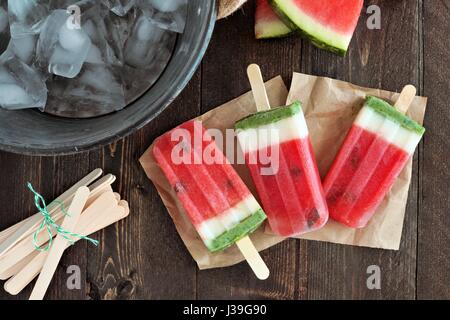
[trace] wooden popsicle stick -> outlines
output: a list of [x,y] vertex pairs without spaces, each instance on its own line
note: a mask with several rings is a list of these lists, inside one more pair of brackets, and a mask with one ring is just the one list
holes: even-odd
[[[34,234],[30,234],[27,238],[24,239],[8,252],[0,259],[0,273],[4,272],[19,262],[32,252],[36,250],[33,242]],[[107,192],[100,195],[98,200],[102,201],[96,201],[85,210],[82,214],[88,214],[92,213],[95,217],[96,212],[99,212],[106,209],[111,206],[116,206],[117,202],[115,197],[112,191],[111,192]],[[40,246],[45,245],[49,241],[48,236],[47,230],[42,230],[36,238],[36,244]],[[56,220],[55,219],[55,223],[59,225],[64,217],[62,216]],[[56,233],[56,232],[53,227],[50,231],[53,237]]]
[[124,200],[120,200],[122,201],[119,201],[118,205],[125,208],[124,217],[128,216],[130,212],[130,210],[128,202]]
[[[25,238],[21,240],[8,250],[0,259],[0,273],[11,267],[25,257],[31,252],[34,251],[33,239],[34,235],[30,234]],[[40,246],[44,245],[49,240],[47,231],[46,229],[40,231],[36,238],[36,244]],[[62,219],[63,218],[58,218],[60,219],[54,220],[56,224],[60,224]],[[52,230],[52,236],[54,236],[54,230]]]
[[[48,254],[48,256],[31,294],[30,300],[41,300],[43,299],[61,258],[69,242],[69,241],[60,234],[58,234]],[[90,191],[88,187],[81,187],[76,192],[72,202],[68,210],[68,213],[63,222],[62,227],[65,230],[74,231],[78,222],[82,211],[89,197]]]
[[92,197],[90,196],[87,203],[86,202],[85,208],[87,208],[92,205],[95,201],[97,201],[99,197],[106,193],[110,193],[113,194],[113,190],[111,186],[104,186]]
[[76,233],[80,234],[85,235],[93,233],[92,228],[96,229],[98,225],[102,226],[111,219],[108,217],[115,217],[117,212],[121,213],[122,212],[118,205],[112,192],[108,193],[102,194],[96,202],[95,202],[83,212],[79,222],[78,223],[76,229]]
[[[0,233],[0,244],[4,240],[9,237],[20,228],[24,225],[28,223],[30,220],[38,218],[38,217],[42,219],[42,215],[41,213],[37,213],[19,222],[5,230]],[[32,233],[36,231],[30,228],[29,232],[25,233],[24,233],[23,237],[29,236]],[[62,206],[67,207],[70,201],[68,200],[61,203],[64,205]],[[54,220],[58,218],[55,213],[54,211],[52,217]],[[8,253],[10,251],[8,250],[4,255]],[[53,210],[48,211],[51,213],[52,211]]]
[[267,94],[264,82],[260,68],[257,64],[252,64],[248,66],[247,73],[252,89],[252,91],[256,105],[258,111],[263,111],[270,110],[270,103]]
[[248,236],[236,241],[236,244],[248,263],[258,279],[262,280],[266,280],[269,276],[270,272],[264,261],[262,259],[254,245]]
[[32,261],[39,253],[40,252],[35,250],[23,259],[10,268],[0,273],[0,280],[5,280],[10,278],[18,273]]
[[[108,190],[107,186],[111,185],[116,179],[115,175],[108,174],[99,180],[95,182],[88,187],[91,189],[91,194],[88,201],[87,205],[93,202],[96,198],[96,194],[104,190]],[[7,238],[13,234],[20,226],[25,224],[32,219],[36,219],[32,217],[42,217],[41,213],[36,213],[35,215],[31,216],[8,228],[0,232],[0,244]],[[64,206],[67,206],[69,201],[63,201]],[[24,234],[24,237],[29,235],[31,233],[35,231],[33,230],[28,234]],[[105,188],[100,188],[105,185]],[[51,216],[54,218],[55,220],[55,216]]]
[[[11,235],[0,244],[0,257],[2,256],[18,242],[31,233],[36,229],[43,220],[43,216],[38,213],[31,217],[34,217],[23,224]],[[93,171],[70,188],[54,200],[62,203],[66,202],[73,198],[74,194],[80,187],[87,186],[98,178],[102,173],[102,169],[96,169]],[[51,214],[56,211],[60,206],[53,206],[53,208],[49,208],[50,215]]]
[[[19,293],[38,275],[42,268],[48,255],[48,252],[40,252],[38,256],[33,259],[29,264],[18,273],[7,281],[4,285],[4,290],[13,295],[17,295]],[[118,210],[114,217],[108,217],[108,221],[104,216],[104,224],[95,226],[92,232],[85,232],[85,234],[89,235],[98,231],[123,219],[122,212],[124,210],[122,207],[122,211]]]
[[[108,174],[92,184],[88,187],[91,191],[88,201],[86,203],[85,208],[86,208],[99,198],[100,195],[107,192],[113,192],[111,185],[116,179],[115,175]],[[59,224],[64,216],[64,212],[60,210],[52,215],[52,218]],[[68,203],[64,205],[67,207]]]
[[[2,255],[0,256],[0,260],[2,259],[9,254],[9,252],[13,250],[15,246],[19,245],[19,244],[22,240],[27,238],[35,232],[38,228],[38,227],[42,222],[43,217],[41,213],[38,213],[34,215],[29,218],[36,219],[41,219],[41,221],[35,227],[31,228],[26,232],[24,233],[19,241],[7,251]],[[53,215],[51,210],[49,210],[49,213],[52,214],[52,217],[56,223],[58,221],[62,219],[62,213],[60,213],[53,211]],[[71,200],[67,200],[63,202],[62,201],[62,205],[66,208],[67,207]],[[21,228],[26,224],[24,223],[19,223],[19,225],[15,232],[20,228]]]
[[0,244],[17,231],[18,228],[20,227],[21,223],[18,223],[6,229],[1,232],[0,233]]
[[26,266],[15,275],[5,282],[4,287],[5,291],[12,295],[16,295],[20,293],[34,278],[38,276],[48,256],[48,252],[40,252],[37,256],[32,259]]
[[[24,239],[23,239],[3,256],[0,260],[0,273],[4,272],[18,263],[32,252],[36,251],[33,240],[34,235],[31,235]],[[41,246],[45,245],[49,240],[47,230],[43,230],[36,236],[36,245]],[[50,230],[52,237],[56,234],[56,230],[52,229]],[[59,220],[55,220],[55,223],[59,225],[61,221]]]
[[[259,280],[264,280],[270,276],[270,271],[262,259],[254,245],[248,236],[247,236],[236,242],[236,244],[243,255]],[[256,105],[258,111],[266,111],[271,109],[270,103],[267,94],[261,70],[257,64],[250,64],[247,69],[247,73],[252,89],[252,91]]]
[[117,177],[111,174],[108,174],[103,177],[89,186],[89,188],[91,191],[90,198],[95,196],[98,193],[105,187],[109,187],[111,184],[115,182],[116,178]]
[[15,233],[20,226],[32,219],[33,216],[31,216],[12,226],[0,232],[0,244],[10,236]]
[[[34,231],[36,230],[31,230],[30,234],[24,239],[17,244],[6,253],[0,260],[0,273],[10,268],[17,263],[35,249],[33,243]],[[94,201],[100,196],[99,191],[105,192],[110,191],[111,195],[109,198],[109,202],[113,202],[115,198],[112,196],[113,192],[111,188],[108,183],[113,182],[116,177],[109,177],[109,179],[105,176],[100,183],[96,183],[94,187],[91,192],[88,202],[86,206],[90,205]],[[36,241],[37,245],[41,246],[48,242],[48,234],[46,230],[42,230],[37,237]],[[52,216],[56,224],[60,224],[64,216],[64,212],[60,212]],[[55,234],[55,230],[51,229],[52,236],[56,235]]]
[[86,204],[86,208],[90,205],[97,199],[99,195],[106,191],[112,191],[111,184],[115,182],[116,178],[113,174],[108,174],[103,177],[88,187],[91,191],[91,193],[88,200]]
[[[236,243],[249,264],[258,278],[263,280],[268,278],[270,272],[251,241],[249,237],[245,237]],[[258,111],[263,111],[270,110],[270,105],[265,88],[264,82],[261,71],[258,65],[253,64],[248,67],[247,72],[251,85],[254,98]],[[416,95],[416,88],[411,85],[407,85],[403,89],[401,94],[394,107],[400,112],[405,114],[409,108]]]
[[403,89],[399,97],[394,106],[398,111],[404,114],[406,114],[406,113],[410,107],[415,97],[417,92],[416,88],[412,85],[406,85]]
[[[96,180],[101,174],[91,181],[95,181],[92,184],[88,183],[90,191],[89,199],[85,206],[87,206],[94,201],[98,197],[99,193],[106,189],[114,182],[116,178],[114,175],[108,174],[96,181]],[[62,219],[65,213],[57,207],[56,210],[53,210],[52,218],[55,220]],[[68,207],[71,201],[70,197],[64,204],[65,207]],[[32,231],[28,234],[32,234],[35,230],[30,230]],[[96,170],[101,170],[100,168]]]
[[[96,211],[98,204],[93,208],[92,212],[95,213],[95,220],[90,220],[94,217],[88,213],[83,212],[75,232],[79,234],[90,235],[111,225],[121,220],[127,216],[129,212],[128,203],[125,201],[119,204],[119,205],[106,210]],[[7,292],[13,295],[16,295],[22,291],[39,273],[45,262],[48,252],[40,252],[38,256],[36,257],[26,266],[13,277],[5,283],[4,288]],[[75,239],[77,242],[79,239]],[[100,199],[99,201],[104,201]]]

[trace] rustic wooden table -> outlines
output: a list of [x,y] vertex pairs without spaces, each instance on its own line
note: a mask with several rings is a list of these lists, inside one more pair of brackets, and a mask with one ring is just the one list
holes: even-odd
[[[255,41],[253,34],[253,0],[228,20],[218,22],[208,51],[201,66],[186,89],[164,113],[144,129],[113,145],[92,152],[62,157],[27,157],[0,152],[0,174],[2,178],[0,228],[4,228],[25,218],[34,210],[32,198],[25,186],[28,180],[49,199],[58,194],[93,168],[100,167],[119,176],[115,187],[131,204],[132,214],[127,220],[94,235],[100,242],[98,249],[82,241],[68,250],[46,296],[51,299],[270,299],[389,299],[450,298],[450,197],[449,161],[450,113],[448,106],[450,49],[449,0],[370,0],[365,3],[381,6],[382,30],[369,30],[366,26],[367,15],[363,14],[347,57],[342,58],[315,48],[296,37],[270,41]],[[401,246],[398,252],[305,241],[289,240],[261,253],[273,272],[270,279],[263,282],[257,281],[245,264],[219,270],[199,271],[180,239],[153,185],[146,177],[137,160],[155,138],[167,130],[249,90],[244,68],[251,62],[260,63],[267,78],[281,74],[288,85],[293,71],[332,77],[366,86],[399,91],[407,81],[417,86],[421,94],[430,97],[425,122],[427,133],[414,158],[414,167]],[[67,290],[68,265],[80,265],[83,280],[81,290]],[[381,269],[381,290],[368,290],[366,284],[368,265],[378,265]],[[0,300],[13,298],[0,289]],[[31,292],[28,287],[18,298],[27,298]]]

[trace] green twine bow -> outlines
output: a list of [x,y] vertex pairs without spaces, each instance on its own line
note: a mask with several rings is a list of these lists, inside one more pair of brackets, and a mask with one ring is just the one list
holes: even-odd
[[[35,191],[31,183],[28,183],[27,186],[30,191],[34,194],[34,199],[35,205],[42,215],[44,219],[34,234],[33,241],[36,250],[41,251],[47,251],[51,248],[53,240],[52,229],[53,227],[57,233],[64,237],[72,246],[75,241],[71,238],[75,237],[80,239],[89,241],[97,247],[99,243],[98,241],[88,237],[68,231],[56,224],[48,210],[45,200],[39,193]],[[46,228],[48,234],[49,240],[47,246],[43,247],[38,244],[37,238],[40,232]],[[64,204],[60,201],[53,201],[49,206],[53,204],[58,204],[62,213],[66,216],[69,214],[66,212]]]

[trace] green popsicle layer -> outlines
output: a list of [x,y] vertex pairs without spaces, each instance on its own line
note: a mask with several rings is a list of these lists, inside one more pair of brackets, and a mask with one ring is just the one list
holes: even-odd
[[251,233],[257,229],[266,218],[266,216],[262,209],[258,209],[254,214],[245,219],[233,228],[217,237],[206,245],[211,252],[215,252],[223,250],[232,245],[237,241],[243,238]]
[[371,96],[367,96],[365,104],[367,106],[383,116],[388,118],[393,121],[397,123],[404,128],[408,130],[416,133],[419,135],[423,135],[425,131],[424,127],[410,118],[396,110],[395,108],[385,101],[376,97]]
[[300,102],[296,101],[290,105],[256,113],[248,116],[236,122],[235,127],[236,130],[245,130],[258,127],[269,124],[274,123],[293,116],[297,114],[302,112],[301,106]]

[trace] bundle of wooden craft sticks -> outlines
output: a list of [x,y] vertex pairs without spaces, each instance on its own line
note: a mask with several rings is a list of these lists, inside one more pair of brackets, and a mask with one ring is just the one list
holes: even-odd
[[128,202],[121,199],[120,195],[114,192],[111,185],[116,179],[115,175],[108,174],[102,177],[103,173],[102,169],[96,169],[70,188],[48,205],[48,217],[39,212],[1,232],[0,233],[0,280],[7,280],[4,285],[5,290],[12,295],[16,295],[20,292],[37,277],[30,299],[35,300],[43,299],[65,249],[76,242],[127,217],[130,212]]

